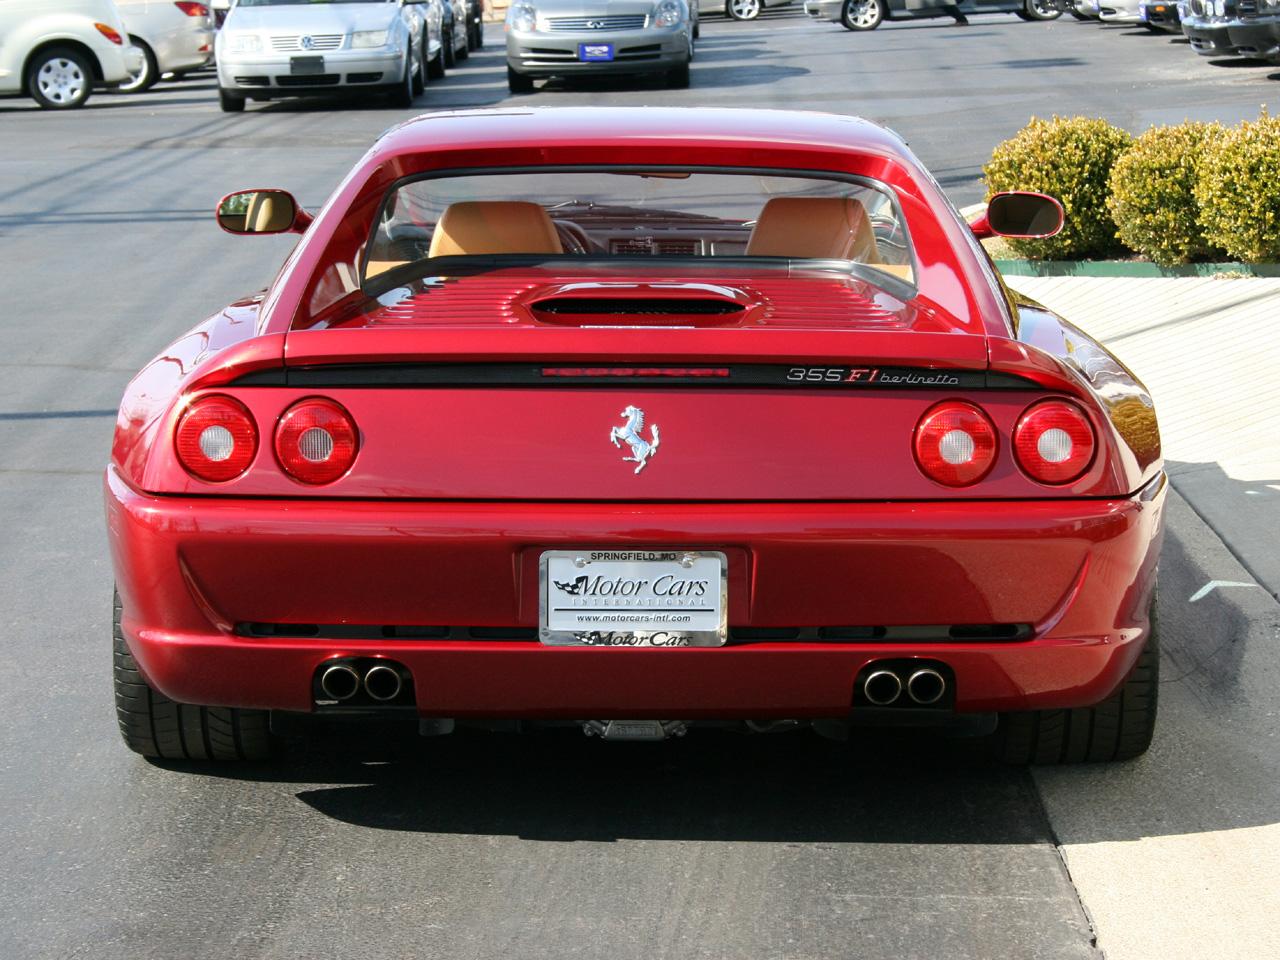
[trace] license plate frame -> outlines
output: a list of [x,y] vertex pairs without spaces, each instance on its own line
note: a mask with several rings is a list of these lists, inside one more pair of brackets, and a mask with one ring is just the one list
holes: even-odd
[[325,73],[325,58],[321,56],[292,56],[290,60],[290,74],[297,76],[306,76],[321,75]]
[[727,644],[728,576],[727,555],[717,550],[636,550],[582,549],[542,551],[539,558],[539,641],[548,646],[661,648],[718,647]]
[[613,43],[578,43],[578,58],[580,62],[612,62],[615,58],[615,47]]

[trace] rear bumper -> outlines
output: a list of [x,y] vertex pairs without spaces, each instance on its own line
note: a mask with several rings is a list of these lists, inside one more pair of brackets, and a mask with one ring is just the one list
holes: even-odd
[[[1145,641],[1161,528],[1163,476],[1133,499],[1038,502],[775,504],[560,504],[257,500],[149,496],[133,491],[110,469],[106,479],[108,531],[129,645],[149,683],[170,697],[188,703],[304,711],[313,707],[312,680],[319,665],[334,656],[392,657],[412,672],[419,713],[426,716],[580,718],[840,717],[850,713],[854,678],[873,659],[918,657],[942,661],[955,672],[955,708],[962,712],[1085,706],[1107,698],[1124,679]],[[729,559],[729,623],[747,628],[934,625],[911,640],[777,640],[678,650],[548,647],[519,637],[538,624],[537,567],[541,550],[585,546],[719,548]],[[958,641],[936,625],[1029,624],[1028,640]],[[387,626],[444,624],[488,628],[485,640],[399,638]],[[297,637],[247,635],[245,623],[342,625]]]

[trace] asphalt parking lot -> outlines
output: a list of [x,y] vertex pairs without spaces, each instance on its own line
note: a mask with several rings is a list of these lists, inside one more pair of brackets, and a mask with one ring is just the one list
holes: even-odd
[[[0,676],[5,705],[0,785],[0,957],[42,957],[683,958],[1099,958],[1090,899],[1130,903],[1133,947],[1108,956],[1271,957],[1280,946],[1258,903],[1274,902],[1280,763],[1273,723],[1280,708],[1280,606],[1196,512],[1173,495],[1162,567],[1163,713],[1152,753],[1130,765],[1031,772],[994,765],[966,742],[877,737],[849,745],[784,735],[743,738],[708,733],[660,745],[605,745],[576,735],[461,737],[334,749],[312,740],[274,767],[152,765],[125,751],[116,732],[110,682],[111,586],[99,491],[118,400],[126,380],[170,340],[235,297],[265,286],[292,245],[289,237],[235,239],[217,230],[210,213],[218,197],[238,187],[283,186],[315,210],[374,137],[408,112],[341,102],[251,104],[244,115],[221,115],[208,73],[134,97],[98,95],[79,114],[44,114],[23,100],[0,100],[0,451],[0,618],[10,637]],[[901,132],[960,205],[981,199],[979,167],[994,145],[1035,115],[1097,113],[1136,132],[1157,121],[1249,118],[1280,89],[1277,67],[1213,65],[1174,40],[1131,29],[982,15],[967,31],[921,22],[855,35],[785,8],[751,24],[705,20],[688,91],[589,83],[508,97],[497,25],[488,25],[488,46],[417,99],[416,110],[578,104],[770,106],[864,114]],[[1152,903],[1140,872],[1119,867],[1135,848],[1152,851],[1151,868],[1186,872],[1185,899]],[[1064,846],[1118,867],[1086,891],[1073,881]],[[1213,580],[1245,585],[1190,600]]]

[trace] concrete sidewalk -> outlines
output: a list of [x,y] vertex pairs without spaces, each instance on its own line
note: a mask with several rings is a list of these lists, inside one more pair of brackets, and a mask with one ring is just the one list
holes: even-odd
[[1144,380],[1155,398],[1173,490],[1169,497],[1159,605],[1162,660],[1160,720],[1151,753],[1128,765],[1039,768],[1033,773],[1066,865],[1108,960],[1253,960],[1280,955],[1280,881],[1280,656],[1280,548],[1280,379],[1280,279],[1144,279],[1007,277],[1009,283],[1101,339]]
[[1102,341],[1144,381],[1155,399],[1169,473],[1176,488],[1215,531],[1241,563],[1274,596],[1280,596],[1280,364],[1280,279],[1031,277],[1006,277],[1010,286],[1046,305]]

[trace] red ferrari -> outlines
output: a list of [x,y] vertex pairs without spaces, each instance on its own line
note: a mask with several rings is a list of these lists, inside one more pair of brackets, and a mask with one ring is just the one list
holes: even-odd
[[532,724],[574,724],[605,739],[663,739],[707,723],[761,730],[806,726],[832,734],[862,725],[934,725],[987,734],[1016,763],[1129,759],[1147,749],[1155,720],[1158,654],[1153,612],[1165,485],[1156,418],[1144,386],[1096,340],[1006,288],[978,241],[983,235],[1048,236],[1062,227],[1062,207],[1036,194],[998,194],[978,222],[966,223],[897,135],[862,119],[793,112],[611,108],[466,112],[420,116],[382,136],[313,218],[282,190],[236,192],[219,203],[218,222],[232,234],[300,233],[301,238],[269,290],[227,306],[163,351],[126,388],[104,484],[116,584],[114,678],[120,729],[132,750],[162,758],[254,758],[270,753],[273,729],[298,714],[407,719],[434,734],[468,723],[515,729]]

